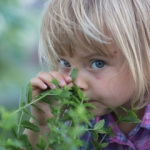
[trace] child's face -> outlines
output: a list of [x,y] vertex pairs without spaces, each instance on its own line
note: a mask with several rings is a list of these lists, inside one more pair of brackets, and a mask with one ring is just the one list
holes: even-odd
[[61,56],[59,57],[63,60],[60,61],[59,71],[62,73],[69,74],[71,70],[72,69],[76,67],[77,69],[78,67],[78,75],[75,81],[76,85],[83,90],[83,91],[87,96],[89,98],[89,102],[94,105],[95,105],[97,109],[95,110],[91,110],[94,114],[96,116],[100,116],[105,114],[109,112],[109,111],[108,107],[115,108],[119,106],[130,107],[130,101],[134,93],[134,85],[132,80],[130,76],[131,76],[128,70],[127,65],[125,65],[125,60],[121,52],[112,44],[111,44],[107,46],[110,51],[112,55],[111,57],[105,57],[100,55],[96,53],[92,53],[86,52],[81,49],[77,48],[74,50],[76,51],[73,57],[67,56]]

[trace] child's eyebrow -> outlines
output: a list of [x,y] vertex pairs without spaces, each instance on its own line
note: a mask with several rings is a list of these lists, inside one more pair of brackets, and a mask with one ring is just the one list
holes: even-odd
[[108,58],[109,56],[109,58],[113,57],[113,55],[110,51],[108,54],[100,53],[90,53],[90,52],[87,54],[83,54],[83,56],[82,57],[86,59],[87,58],[93,57],[97,57]]
[[105,57],[105,56],[98,53],[89,53],[87,54],[86,54],[81,57],[86,58],[97,56]]
[[94,53],[89,53],[82,56],[84,58],[92,57],[96,55],[100,55],[96,53],[92,54]]

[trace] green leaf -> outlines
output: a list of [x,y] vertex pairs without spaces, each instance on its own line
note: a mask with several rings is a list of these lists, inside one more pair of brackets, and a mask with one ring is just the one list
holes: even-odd
[[95,124],[94,129],[95,130],[99,130],[103,128],[105,123],[104,119],[101,120]]
[[71,120],[71,117],[67,114],[69,113],[65,113],[63,116],[63,117],[60,118],[60,122],[63,122],[64,123]]
[[71,78],[72,76],[73,82],[77,76],[78,72],[78,69],[76,68],[74,68],[70,74]]
[[83,94],[82,90],[78,89],[77,92],[78,95],[81,100],[82,100],[86,97],[84,93]]
[[103,134],[107,134],[108,132],[104,126],[105,122],[104,120],[105,119],[101,120],[97,123],[95,124],[94,129],[97,133]]
[[16,124],[18,120],[18,114],[8,111],[3,107],[0,107],[0,116],[1,114],[0,127],[4,130],[9,130],[13,128]]
[[128,110],[124,107],[120,106],[119,108],[120,108],[126,112],[128,112]]
[[109,143],[101,143],[101,147],[100,145],[101,148],[105,148],[108,144]]
[[126,123],[140,123],[141,121],[141,120],[133,116],[126,116],[122,118],[121,117],[120,121]]
[[78,104],[82,103],[81,102],[81,100],[79,100],[76,96],[72,95],[71,98],[71,100]]
[[[97,141],[99,140],[91,140],[90,142],[94,147],[95,149],[93,150],[101,150],[99,147],[99,143]],[[87,148],[88,150],[88,147]]]
[[106,128],[105,129],[106,133],[111,137],[115,136],[114,135],[114,131],[113,133],[112,127],[108,127]]
[[[45,97],[41,100],[44,102],[51,105],[52,103],[50,99],[51,98]],[[34,106],[36,106],[35,104]],[[41,110],[40,108],[39,110]]]
[[57,79],[55,78],[53,78],[51,82],[52,83],[58,88],[59,88],[59,83]]
[[44,150],[44,149],[47,144],[47,142],[40,134],[39,141],[36,145],[36,147],[42,149],[40,150]]
[[66,85],[67,86],[65,86],[62,88],[66,91],[69,91],[71,88],[70,87]]
[[[31,117],[38,123],[38,120],[31,114],[27,108],[23,108],[22,111],[26,114]],[[34,104],[31,106],[36,106]]]
[[22,108],[27,104],[21,100],[20,101],[20,107]]
[[94,131],[92,133],[95,140],[99,139],[98,138],[98,133]]
[[78,116],[84,115],[86,112],[86,110],[84,106],[83,105],[79,105],[78,107],[77,105],[76,111]]
[[37,126],[34,124],[28,121],[23,121],[22,123],[21,121],[21,126],[25,128],[29,129],[35,132],[39,132],[40,131],[38,127],[39,126]]
[[[77,140],[74,140],[74,144],[78,146],[83,146],[83,141],[79,139],[75,139]],[[76,150],[74,149],[76,148],[72,149],[72,150]],[[79,148],[75,149],[78,150],[78,149]]]
[[114,114],[118,117],[116,118],[120,118],[120,116],[116,110],[115,112],[115,109],[109,107],[108,109],[110,109],[113,113],[114,111]]
[[[37,100],[41,100],[47,96],[50,96],[51,98],[55,98],[62,93],[62,90],[60,89],[55,89],[53,90],[47,90],[41,93],[36,96],[36,100],[39,99]],[[57,100],[57,99],[56,98],[56,100]]]
[[16,127],[14,127],[11,129],[11,133],[14,139],[17,139],[18,135],[17,136],[17,131]]
[[28,102],[29,104],[32,100],[32,86],[30,82],[27,86],[26,91],[27,104]]
[[71,128],[71,133],[69,134],[73,137],[77,137],[78,139],[82,134],[83,136],[83,134],[85,131],[85,127],[80,125],[78,125],[76,126]]
[[93,105],[89,103],[84,103],[84,105],[83,103],[84,107],[96,109],[97,108]]
[[[41,108],[34,104],[31,104],[31,106],[39,110],[40,111],[42,112],[40,113],[45,113]],[[42,101],[43,101],[43,100],[42,99]],[[44,102],[45,102],[45,101],[44,100]]]
[[28,139],[27,135],[23,134],[20,136],[19,135],[18,142],[19,140],[22,144],[22,146],[23,146],[28,150],[33,150],[33,148]]
[[127,115],[132,116],[136,118],[137,118],[137,116],[134,109],[132,109],[128,111],[127,114]]
[[19,147],[19,150],[20,150],[19,146],[20,148],[22,145],[22,143],[21,142],[17,140],[7,139],[6,143],[5,144],[5,148],[8,149],[14,150],[18,150]]
[[20,92],[19,107],[21,107],[19,108],[23,107],[24,104],[23,99],[23,87]]
[[61,95],[63,99],[64,98],[69,99],[72,93],[69,91],[71,89],[67,87],[69,86],[66,86],[62,88],[62,93],[61,91],[60,97]]
[[78,104],[76,102],[72,101],[70,101],[66,99],[66,101],[65,99],[63,104],[68,105],[72,105],[69,107],[75,106],[73,107],[78,107]]

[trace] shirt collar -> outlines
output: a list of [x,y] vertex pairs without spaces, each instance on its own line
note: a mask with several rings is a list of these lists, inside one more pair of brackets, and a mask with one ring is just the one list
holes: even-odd
[[150,103],[148,103],[146,107],[144,115],[141,123],[141,127],[145,128],[149,130],[150,130]]

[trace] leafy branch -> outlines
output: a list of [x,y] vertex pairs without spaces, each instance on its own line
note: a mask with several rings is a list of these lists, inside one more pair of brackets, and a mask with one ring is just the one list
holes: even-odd
[[[0,108],[0,112],[1,116],[0,125],[1,130],[0,139],[1,137],[0,144],[0,149],[13,150],[21,150],[24,146],[28,150],[34,150],[26,135],[22,134],[23,129],[29,129],[35,132],[39,132],[38,126],[28,121],[23,119],[24,116],[28,116],[33,118],[38,124],[38,120],[29,112],[28,107],[31,106],[35,107],[38,109],[42,110],[36,106],[36,101],[41,101],[49,104],[52,113],[55,117],[47,119],[47,123],[51,131],[51,134],[47,133],[46,135],[48,140],[45,140],[41,135],[39,141],[36,145],[36,150],[48,150],[50,147],[54,150],[77,150],[84,145],[83,141],[81,140],[81,136],[86,132],[92,131],[94,138],[93,145],[97,149],[101,149],[107,146],[109,144],[104,142],[104,140],[107,135],[111,136],[115,135],[114,134],[111,127],[105,127],[105,121],[101,120],[92,127],[90,120],[94,119],[94,115],[90,112],[88,108],[96,108],[92,104],[88,103],[88,99],[84,93],[75,85],[71,88],[67,86],[60,88],[57,80],[53,78],[52,82],[57,88],[53,90],[49,90],[45,91],[38,95],[34,101],[32,101],[32,87],[29,83],[26,90],[26,101],[23,100],[23,94],[21,92],[19,109],[12,112],[8,112],[8,111],[1,107]],[[128,110],[122,107],[119,108],[126,112],[126,115],[122,117],[114,110],[110,108],[116,115],[118,119],[118,121],[131,123],[130,122],[136,123],[140,122],[135,113],[135,109]],[[71,74],[74,81],[77,74],[77,69],[74,69]],[[104,135],[100,142],[98,139],[98,134],[102,134]],[[57,102],[57,107],[51,104]],[[12,138],[8,137],[8,132],[11,136]]]

